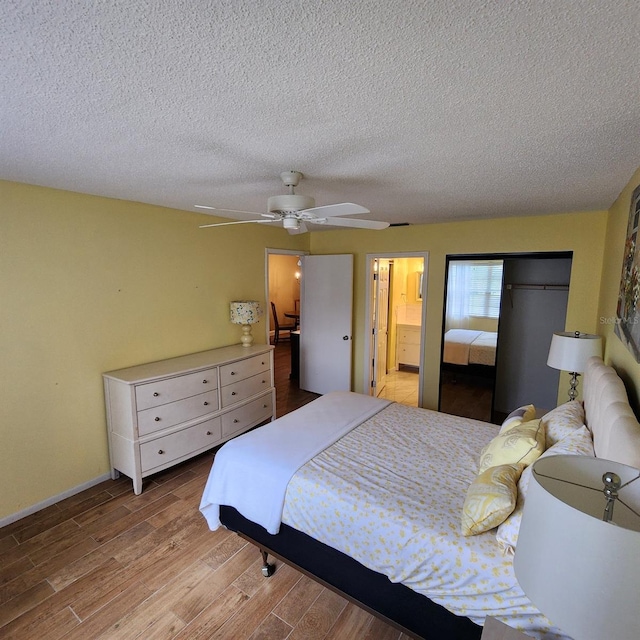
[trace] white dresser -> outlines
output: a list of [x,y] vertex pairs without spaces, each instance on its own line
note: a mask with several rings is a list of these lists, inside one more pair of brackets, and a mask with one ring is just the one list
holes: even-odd
[[421,326],[405,324],[397,324],[397,335],[396,354],[397,366],[402,364],[409,365],[416,367],[420,367]]
[[226,347],[103,373],[107,417],[112,478],[117,478],[120,472],[132,478],[135,495],[142,493],[142,478],[167,468],[205,451],[269,419],[275,419],[275,400],[273,346],[257,345],[246,348],[240,345]]

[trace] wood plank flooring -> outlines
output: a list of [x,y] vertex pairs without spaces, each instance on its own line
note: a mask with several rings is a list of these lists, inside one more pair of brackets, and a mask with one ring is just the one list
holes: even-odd
[[[193,639],[310,640],[331,639],[406,640],[406,636],[277,560],[277,572],[267,580],[261,575],[261,557],[256,548],[223,528],[211,533],[197,508],[214,455],[209,453],[147,479],[141,496],[133,495],[131,479],[110,480],[0,529],[0,637],[4,640],[77,640],[100,639],[189,640]],[[277,412],[281,416],[317,396],[299,390],[295,382],[289,380],[289,344],[281,342],[276,350]]]

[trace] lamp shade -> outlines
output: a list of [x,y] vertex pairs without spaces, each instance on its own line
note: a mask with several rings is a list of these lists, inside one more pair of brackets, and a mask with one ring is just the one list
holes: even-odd
[[[550,621],[575,640],[637,639],[640,625],[640,483],[638,470],[618,463],[589,456],[564,455],[540,458],[533,466],[514,558],[515,574],[524,592]],[[622,483],[613,511],[612,522],[602,521],[607,500],[604,491],[603,474],[609,472],[618,474]]]
[[249,325],[257,323],[262,315],[262,310],[258,301],[232,301],[230,304],[230,319],[232,323],[242,325]]
[[586,363],[591,356],[602,356],[602,340],[600,336],[576,332],[562,332],[553,334],[547,362],[547,365],[555,369],[569,372],[582,373],[586,367]]

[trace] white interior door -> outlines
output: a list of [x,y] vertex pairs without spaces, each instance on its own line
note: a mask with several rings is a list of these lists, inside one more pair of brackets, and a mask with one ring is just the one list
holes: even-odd
[[374,326],[376,347],[374,364],[375,372],[375,395],[378,396],[383,390],[386,384],[387,366],[388,336],[389,292],[390,260],[382,258],[378,262],[378,269],[376,281],[376,287],[375,322]]
[[300,388],[320,394],[338,390],[351,390],[352,360],[353,255],[302,256],[300,339]]

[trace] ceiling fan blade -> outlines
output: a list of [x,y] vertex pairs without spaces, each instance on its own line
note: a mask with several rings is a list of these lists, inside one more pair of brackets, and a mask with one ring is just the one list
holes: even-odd
[[319,217],[351,215],[370,213],[368,209],[360,205],[352,203],[338,203],[340,204],[326,205],[304,209],[305,216],[310,213],[314,216]]
[[389,227],[389,222],[343,218],[323,218],[325,219],[312,220],[308,221],[317,224],[323,224],[337,226],[366,229],[379,230]]
[[225,209],[202,205],[194,205],[195,208],[201,209],[213,212],[211,215],[217,215],[224,218],[236,218],[241,219],[246,218],[249,216],[253,216],[257,218],[265,216],[264,214],[256,212],[236,210]]
[[231,222],[216,223],[203,225],[200,225],[199,228],[205,228],[223,226],[252,223],[265,224],[281,222],[277,219],[271,220],[265,220],[257,219],[255,220],[239,220]]

